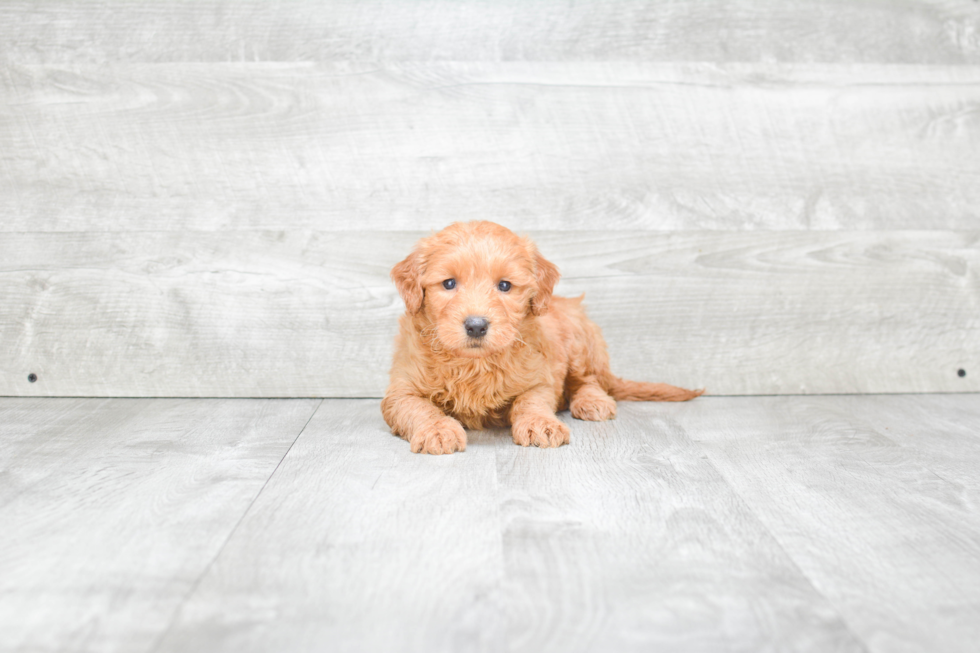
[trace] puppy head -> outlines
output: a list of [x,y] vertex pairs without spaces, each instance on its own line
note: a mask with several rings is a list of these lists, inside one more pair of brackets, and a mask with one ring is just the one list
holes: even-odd
[[540,315],[546,312],[554,287],[560,276],[557,268],[541,256],[532,242],[491,221],[454,224],[432,236],[421,240],[411,254],[393,268],[391,275],[410,313],[420,315],[426,324],[423,335],[430,344],[462,357],[477,358],[507,349],[520,339],[520,324],[530,315]]

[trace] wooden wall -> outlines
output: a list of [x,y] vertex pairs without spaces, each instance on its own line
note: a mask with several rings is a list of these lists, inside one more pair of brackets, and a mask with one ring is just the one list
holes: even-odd
[[586,293],[591,313],[607,334],[616,371],[626,376],[706,387],[715,394],[980,391],[980,4],[969,0],[562,2],[344,2],[204,2],[6,2],[0,5],[0,395],[145,396],[378,396],[384,389],[400,301],[386,274],[418,237],[456,220],[492,219],[531,235],[564,272],[559,293]]

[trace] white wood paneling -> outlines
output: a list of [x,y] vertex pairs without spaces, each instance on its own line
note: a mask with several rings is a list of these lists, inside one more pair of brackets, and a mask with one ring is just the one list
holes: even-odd
[[429,2],[360,0],[241,2],[230,0],[185,0],[167,3],[126,0],[94,2],[6,0],[0,7],[0,60],[27,62],[205,61],[384,60],[632,60],[799,61],[915,63],[919,62],[959,64],[980,62],[980,11],[972,0],[798,0],[774,2],[751,0],[672,0],[653,2],[620,1],[514,0],[438,0]]
[[144,651],[163,632],[200,575],[215,558],[240,519],[320,403],[314,400],[79,400],[0,399],[0,639],[0,651]]
[[385,275],[419,233],[459,220],[490,219],[536,233],[565,271],[564,293],[588,292],[593,315],[606,330],[617,372],[729,393],[979,391],[977,233],[980,224],[980,5],[966,0],[736,2],[353,2],[14,2],[0,4],[0,394],[167,396],[374,396],[384,387],[399,302]]
[[0,66],[0,231],[233,230],[246,229],[387,230],[440,228],[455,220],[484,219],[515,222],[525,229],[685,230],[690,229],[975,229],[980,223],[980,120],[980,71],[977,67],[903,66],[538,63],[151,64]]
[[[404,308],[386,274],[407,253],[420,233],[242,232],[216,233],[9,233],[0,242],[0,395],[245,396],[379,396],[384,390],[397,317]],[[980,234],[928,231],[922,232],[710,232],[696,233],[606,232],[532,233],[541,250],[563,270],[559,294],[586,292],[592,318],[605,330],[615,371],[623,376],[706,388],[713,394],[980,391]]]

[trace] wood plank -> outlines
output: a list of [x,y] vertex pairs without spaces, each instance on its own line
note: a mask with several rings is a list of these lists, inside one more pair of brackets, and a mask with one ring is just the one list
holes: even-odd
[[[545,233],[539,239],[544,252],[554,252],[570,275],[560,289],[571,296],[586,291],[588,308],[609,341],[613,368],[628,377],[655,380],[665,379],[690,387],[707,387],[712,394],[792,394],[980,391],[980,376],[972,370],[980,364],[980,286],[974,272],[980,262],[980,239],[976,233],[903,232],[683,234],[633,240],[629,245],[612,235],[597,235],[574,250]],[[585,258],[604,267],[601,278],[587,278]]]
[[330,651],[429,651],[498,650],[493,598],[502,570],[494,446],[478,436],[471,441],[465,454],[440,457],[412,454],[406,442],[389,434],[376,400],[329,400],[322,405],[216,561],[182,609],[156,651]]
[[980,200],[980,125],[972,108],[980,101],[978,67],[656,63],[438,63],[2,65],[0,72],[0,231],[230,230],[435,230],[454,220],[495,219],[533,230],[605,229],[609,230],[906,229],[976,229]]
[[[379,396],[385,387],[398,313],[404,310],[388,277],[388,269],[410,249],[416,235],[403,234],[394,240],[395,250],[374,234],[242,232],[232,234],[159,232],[118,234],[13,234],[0,245],[0,301],[6,308],[0,315],[0,339],[13,345],[0,353],[4,382],[0,394],[147,396]],[[38,375],[37,383],[27,383],[30,372]]]
[[161,642],[158,651],[334,650],[440,651],[449,650],[650,650],[651,642],[688,650],[741,649],[862,650],[843,622],[806,581],[690,442],[679,433],[652,436],[649,423],[629,418],[599,427],[575,423],[572,446],[555,451],[519,449],[504,432],[474,432],[464,454],[438,458],[410,454],[406,444],[387,433],[375,401],[331,400],[320,409]]
[[9,0],[0,5],[0,60],[32,62],[198,61],[387,60],[574,60],[648,61],[652,60],[785,61],[977,63],[980,59],[980,15],[970,0],[918,0],[914,2],[856,2],[845,0],[803,0],[765,4],[744,0],[678,1],[654,3],[629,2],[497,1],[386,2],[354,0],[322,2],[242,3],[225,0],[184,1],[163,4],[127,1],[89,3],[60,0],[41,3]]
[[[627,419],[601,428],[575,424],[574,446],[555,451],[521,450],[502,432],[473,433],[465,454],[442,458],[411,455],[406,444],[387,434],[374,401],[331,401],[321,408],[161,642],[158,651],[186,651],[339,650],[649,650],[649,644],[686,645],[686,650],[746,649],[862,650],[841,620],[804,579],[691,444],[676,434],[666,443],[650,436],[649,425]],[[494,477],[503,472],[501,495]]]
[[[622,404],[616,421],[596,424],[565,419],[572,429],[571,445],[557,450],[522,449],[510,443],[505,433],[497,442],[497,451],[506,582],[500,600],[506,608],[511,651],[682,651],[758,650],[786,651],[865,650],[833,607],[817,592],[753,514],[677,424],[692,404],[665,406]],[[707,401],[693,408],[705,411],[718,403]]]
[[5,535],[0,540],[0,649],[7,651],[146,651],[166,627],[178,606],[215,556],[318,405],[314,400],[112,400],[12,399],[0,399],[0,518]]
[[[975,451],[980,404],[976,395],[963,395],[946,400],[972,419],[972,433],[954,431],[945,416],[927,408],[932,400],[915,397],[875,398],[877,415],[885,403],[903,415],[903,406],[920,402],[915,421],[906,421],[897,433],[870,427],[862,410],[863,398],[758,398],[751,401],[717,398],[679,414],[677,424],[700,444],[711,462],[753,510],[820,593],[827,597],[851,628],[874,651],[973,651],[980,636],[980,516],[975,492],[931,470],[937,459],[932,447],[905,446],[927,432],[932,442],[944,438],[957,442],[943,447],[948,451]],[[638,408],[658,414],[654,407]]]
[[[420,233],[229,232],[209,233],[146,232],[142,233],[13,233],[0,240],[0,339],[11,345],[0,351],[0,395],[97,396],[380,396],[385,388],[397,318],[404,308],[386,274],[407,253]],[[532,232],[542,251],[565,272],[558,294],[586,293],[592,317],[605,330],[615,371],[624,376],[707,388],[713,394],[980,391],[980,245],[975,232],[784,232],[752,233]]]
[[[304,651],[329,650],[452,651],[765,650],[971,651],[980,633],[980,523],[975,480],[980,396],[950,396],[706,398],[686,404],[622,404],[617,421],[598,424],[571,421],[572,445],[555,450],[518,449],[504,431],[472,432],[466,453],[445,457],[413,456],[406,443],[388,434],[375,400],[327,400],[306,424],[318,401],[0,399],[0,521],[15,537],[0,538],[0,650]],[[289,451],[261,493],[255,494],[288,447]]]
[[[980,466],[980,395],[965,395],[953,394],[920,396],[911,401],[903,401],[887,396],[861,398],[857,397],[844,397],[834,407],[845,414],[860,415],[862,426],[892,440],[904,449],[912,449],[912,455],[936,475],[958,490],[963,504],[980,505],[980,476],[976,473]],[[980,527],[980,512],[967,518]]]

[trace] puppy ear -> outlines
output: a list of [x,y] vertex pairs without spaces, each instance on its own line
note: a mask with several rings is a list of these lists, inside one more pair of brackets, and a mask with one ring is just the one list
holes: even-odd
[[424,293],[421,283],[422,267],[422,258],[418,251],[413,251],[407,258],[395,265],[391,271],[390,275],[409,312],[414,314],[419,312],[422,308]]
[[559,269],[552,263],[544,258],[541,254],[536,252],[535,256],[536,264],[537,291],[531,302],[531,310],[534,315],[541,315],[547,311],[548,307],[554,288],[560,277]]

